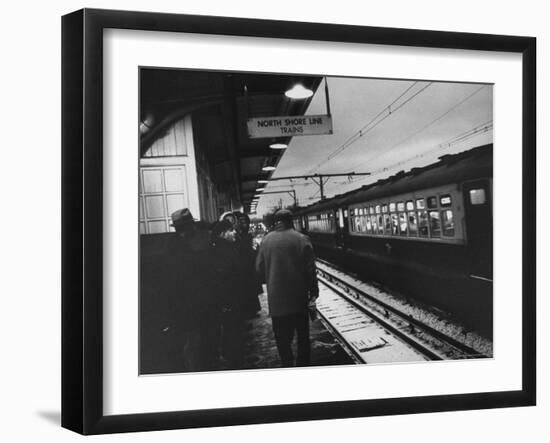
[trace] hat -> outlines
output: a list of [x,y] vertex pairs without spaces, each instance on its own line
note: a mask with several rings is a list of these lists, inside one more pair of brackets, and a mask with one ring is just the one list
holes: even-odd
[[172,226],[182,227],[189,226],[193,225],[194,219],[189,209],[188,208],[184,208],[176,211],[171,214],[172,222]]

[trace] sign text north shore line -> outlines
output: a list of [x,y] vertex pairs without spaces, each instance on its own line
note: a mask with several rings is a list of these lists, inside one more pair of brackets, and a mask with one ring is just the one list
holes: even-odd
[[259,138],[283,136],[332,134],[332,120],[330,115],[311,115],[309,116],[287,116],[255,118],[249,119],[247,123],[249,136],[251,138]]

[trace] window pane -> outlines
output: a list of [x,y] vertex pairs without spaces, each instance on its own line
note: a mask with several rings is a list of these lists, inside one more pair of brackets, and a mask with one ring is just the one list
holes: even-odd
[[381,205],[376,205],[375,210],[376,214],[380,214],[381,211],[380,206]]
[[440,205],[443,207],[451,206],[452,202],[451,197],[450,195],[444,195],[440,197]]
[[398,218],[397,214],[393,214],[391,215],[392,223],[392,232],[391,230],[392,235],[398,235],[399,228],[398,225]]
[[372,226],[371,221],[369,216],[367,216],[365,217],[366,221],[366,224],[367,232],[370,233],[372,232]]
[[374,216],[371,216],[371,221],[372,229],[373,233],[377,233],[378,229],[376,216],[372,215]]
[[143,204],[143,200],[142,197],[139,197],[139,219],[142,220],[143,220],[144,216]]
[[414,210],[414,204],[412,200],[406,202],[406,210],[409,211]]
[[147,218],[161,218],[166,216],[164,204],[164,196],[160,195],[156,195],[152,196],[145,196]]
[[149,229],[149,233],[159,233],[168,232],[166,224],[166,221],[162,220],[163,221],[149,221],[148,224]]
[[430,209],[437,208],[437,197],[433,196],[427,198],[427,207]]
[[378,217],[378,229],[380,234],[384,234],[384,228],[383,217],[384,216],[380,215]]
[[418,214],[418,222],[419,236],[422,237],[428,237],[429,233],[428,224],[428,216],[426,211],[419,211]]
[[416,213],[414,212],[409,212],[408,215],[409,235],[410,236],[416,237],[418,234],[418,230]]
[[444,236],[453,237],[455,233],[453,213],[452,210],[444,210],[446,211],[442,211],[442,226],[443,234]]
[[383,206],[382,204],[382,211],[383,213],[387,213],[388,211],[388,207],[385,203]]
[[143,188],[145,193],[155,193],[163,191],[162,180],[162,172],[160,169],[156,170],[152,170],[144,169],[143,172]]
[[423,198],[421,198],[416,200],[416,205],[417,209],[425,209],[425,203]]
[[469,191],[470,195],[470,201],[472,205],[481,205],[486,203],[486,198],[485,189],[481,188],[479,189],[472,189]]
[[173,192],[184,191],[184,173],[183,169],[168,169],[164,171],[166,190],[168,192]]
[[389,208],[390,212],[394,212],[396,209],[396,204],[393,202],[389,204]]
[[430,237],[440,237],[441,235],[441,228],[440,215],[438,211],[430,211],[429,213],[430,227]]
[[145,222],[140,222],[139,225],[139,230],[140,234],[146,234],[146,227]]
[[372,207],[369,207],[369,212],[370,214],[374,214],[374,207],[370,206]]
[[403,211],[405,210],[405,206],[404,202],[398,202],[397,205],[397,210],[399,211]]
[[386,214],[385,216],[384,214],[384,219],[385,231],[386,235],[391,235],[392,230],[391,217],[390,215]]
[[407,234],[407,218],[405,213],[399,213],[399,234],[402,236],[406,236]]

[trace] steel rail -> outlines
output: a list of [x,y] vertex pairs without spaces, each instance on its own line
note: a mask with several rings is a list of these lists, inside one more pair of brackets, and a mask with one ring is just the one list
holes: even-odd
[[[376,303],[384,309],[390,312],[423,331],[440,341],[448,344],[464,354],[469,358],[488,358],[488,356],[453,338],[422,322],[392,306],[384,302],[362,290],[351,286],[350,284],[341,278],[329,272],[318,269],[318,272],[324,273],[341,284],[346,286],[350,290],[372,302]],[[336,268],[332,263],[317,259],[320,262],[329,267]],[[346,272],[342,270],[341,272]],[[346,298],[351,299],[351,297]]]

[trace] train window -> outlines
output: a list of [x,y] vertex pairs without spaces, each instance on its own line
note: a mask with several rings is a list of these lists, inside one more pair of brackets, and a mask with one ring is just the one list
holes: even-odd
[[407,211],[411,211],[414,210],[414,204],[412,200],[406,202],[406,209]]
[[365,217],[366,221],[366,232],[371,233],[372,228],[371,221],[369,216],[367,216]]
[[421,198],[416,200],[416,205],[417,209],[425,209],[425,203],[423,198]]
[[340,209],[338,210],[338,214],[339,224],[340,228],[344,228],[344,224],[343,213],[342,209]]
[[435,237],[440,237],[441,235],[441,224],[440,215],[438,211],[429,211],[430,229],[430,237],[434,238]]
[[377,233],[377,221],[376,216],[372,215],[374,216],[369,217],[371,218],[372,232],[373,234]]
[[449,195],[444,195],[440,197],[440,206],[445,207],[451,206],[452,202],[451,196]]
[[370,214],[374,214],[374,207],[372,206],[370,207],[369,208],[369,212]]
[[452,237],[454,236],[455,232],[453,213],[452,210],[445,210],[441,212],[442,218],[442,228],[443,236]]
[[396,204],[393,202],[389,204],[389,208],[390,212],[395,212],[396,208]]
[[485,189],[481,188],[479,189],[472,189],[469,191],[470,197],[470,203],[473,205],[481,205],[486,203],[486,198]]
[[388,211],[388,207],[385,203],[383,206],[382,204],[382,213],[387,213]]
[[378,217],[378,230],[380,234],[384,234],[384,228],[383,217],[384,216],[380,215]]
[[398,202],[397,205],[397,210],[400,211],[404,211],[405,209],[405,203],[403,202]]
[[361,232],[361,218],[359,217],[355,217],[355,231],[357,232]]
[[380,205],[376,205],[375,210],[376,214],[380,214],[381,210],[381,209]]
[[391,235],[392,230],[391,217],[390,215],[386,214],[385,216],[384,214],[384,219],[385,231],[386,235]]
[[428,216],[426,211],[419,211],[418,214],[418,228],[419,236],[422,237],[428,237],[429,233],[428,222]]
[[399,213],[399,235],[404,236],[408,235],[407,234],[407,218],[406,213]]
[[344,217],[348,217],[348,211],[346,208],[344,211]]
[[409,212],[408,215],[409,235],[410,236],[416,237],[418,234],[418,230],[416,214],[415,212]]
[[398,218],[397,214],[391,214],[392,225],[391,234],[394,235],[398,235]]
[[427,198],[427,205],[428,209],[432,209],[437,208],[437,197],[433,196]]

